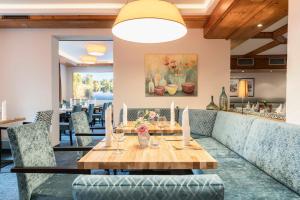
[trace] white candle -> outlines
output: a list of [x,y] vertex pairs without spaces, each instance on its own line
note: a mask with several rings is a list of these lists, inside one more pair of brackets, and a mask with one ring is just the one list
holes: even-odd
[[7,105],[6,101],[2,101],[2,109],[1,114],[2,112],[1,117],[2,120],[7,120]]
[[127,105],[123,103],[123,123],[126,127],[127,123]]
[[171,127],[174,127],[175,125],[175,112],[174,108],[175,106],[173,101],[172,101],[170,110],[171,118],[170,123]]

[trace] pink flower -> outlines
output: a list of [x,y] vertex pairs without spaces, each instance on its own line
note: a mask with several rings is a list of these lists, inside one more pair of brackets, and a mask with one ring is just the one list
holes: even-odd
[[146,135],[144,134],[148,133],[149,130],[147,126],[143,124],[144,125],[140,125],[137,129],[137,133],[142,135]]
[[158,116],[157,115],[154,111],[150,111],[149,116],[150,119],[154,119]]

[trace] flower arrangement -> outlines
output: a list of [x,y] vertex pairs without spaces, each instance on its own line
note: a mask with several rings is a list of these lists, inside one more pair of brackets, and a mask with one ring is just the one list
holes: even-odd
[[158,119],[159,115],[160,114],[155,113],[157,112],[151,111],[146,110],[144,117],[145,120],[154,121]]
[[140,125],[136,128],[138,134],[142,136],[145,136],[149,131],[148,127],[146,126],[148,125],[142,124]]
[[145,124],[140,124],[136,126],[136,130],[138,135],[138,140],[141,147],[142,148],[146,148],[149,144],[150,138],[148,126]]

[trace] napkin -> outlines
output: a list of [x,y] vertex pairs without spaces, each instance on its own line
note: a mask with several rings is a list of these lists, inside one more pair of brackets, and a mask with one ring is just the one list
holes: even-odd
[[107,146],[107,147],[112,145],[112,109],[110,105],[106,110],[105,113],[105,146]]
[[190,131],[189,118],[188,107],[186,107],[183,112],[182,115],[182,123],[183,139],[183,144],[184,146],[188,146],[190,141]]
[[174,109],[175,106],[173,101],[172,100],[170,111],[171,116],[170,123],[171,126],[175,126],[175,109],[174,111],[175,107]]
[[1,115],[1,120],[7,120],[7,106],[6,101],[2,101],[2,106],[0,107],[2,107],[1,111],[2,117]]
[[123,124],[126,125],[127,125],[127,106],[124,102],[123,104]]

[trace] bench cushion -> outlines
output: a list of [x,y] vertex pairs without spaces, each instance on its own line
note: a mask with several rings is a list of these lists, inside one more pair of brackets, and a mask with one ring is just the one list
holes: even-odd
[[225,194],[225,200],[237,200],[244,199],[242,200],[264,199],[281,200],[285,199],[294,200],[299,200],[300,198],[297,194],[277,181],[273,177],[269,176],[259,169],[247,161],[241,158],[230,158],[218,158],[219,165],[217,169],[211,170],[204,170],[203,173],[206,174],[215,174],[219,175],[224,182]]
[[251,162],[270,175],[300,194],[300,126],[279,122],[270,121],[270,120],[257,119],[254,122],[244,149],[244,157]]
[[202,137],[195,140],[206,150],[210,153],[210,155],[217,159],[219,158],[226,157],[235,158],[233,157],[239,158],[240,156],[222,144],[216,140],[210,137]]
[[95,200],[119,199],[126,200],[138,200],[142,199],[151,200],[157,200],[162,199],[166,200],[187,199],[191,200],[206,199],[214,200],[216,199],[220,200],[224,198],[223,193],[224,195],[223,181],[216,175],[193,175],[171,176],[167,175],[155,176],[130,175],[112,176],[88,175],[82,175],[75,179],[73,186],[73,194],[75,199],[80,200],[86,200],[84,199]]
[[[191,136],[195,138],[197,138],[200,136],[211,136],[212,134],[213,129],[217,113],[217,111],[206,110],[194,109],[189,109],[189,116],[191,132]],[[181,124],[182,118],[182,114],[183,110],[181,109],[180,108],[179,115],[179,120]]]
[[220,111],[217,115],[214,127],[212,134],[213,139],[214,138],[226,146],[240,155],[244,154],[243,153],[244,147],[245,144],[253,122],[256,118],[257,117],[243,115],[235,113],[224,112]]
[[60,200],[72,200],[72,184],[75,179],[78,175],[66,174],[55,174],[55,175],[46,180],[46,181],[34,190],[31,197],[31,200],[43,200],[43,199],[47,200],[51,199]]

